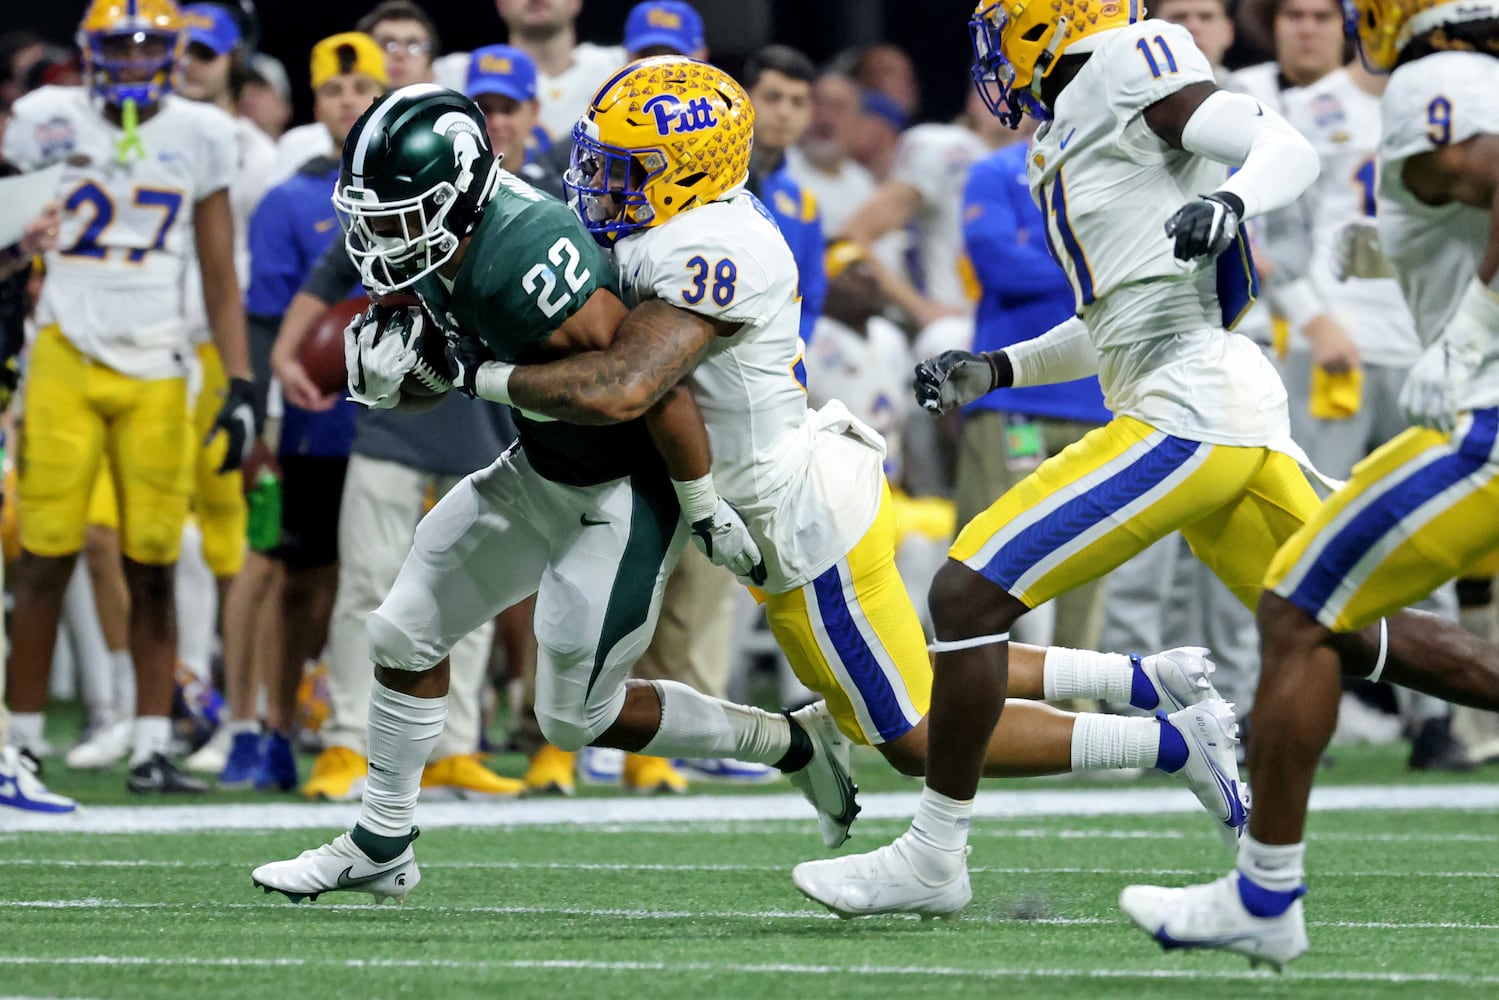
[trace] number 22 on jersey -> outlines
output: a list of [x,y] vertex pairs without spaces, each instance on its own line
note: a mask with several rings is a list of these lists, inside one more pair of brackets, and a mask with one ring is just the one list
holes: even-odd
[[[106,233],[115,221],[116,206],[109,193],[90,179],[77,186],[63,201],[63,209],[71,214],[87,208],[92,211],[92,217],[72,246],[59,252],[67,256],[100,260],[107,259],[110,249],[103,241]],[[139,265],[150,251],[162,249],[181,208],[184,194],[180,191],[166,188],[136,187],[133,191],[132,204],[137,207],[160,212],[160,217],[154,234],[147,245],[128,248],[127,262]]]

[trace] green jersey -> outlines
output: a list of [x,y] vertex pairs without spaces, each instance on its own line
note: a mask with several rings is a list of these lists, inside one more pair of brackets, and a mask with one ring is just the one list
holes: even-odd
[[[436,274],[421,279],[413,288],[428,311],[448,331],[481,339],[498,360],[514,362],[526,359],[598,289],[618,290],[612,264],[568,207],[503,170],[500,184],[476,228],[451,288]],[[565,485],[592,485],[663,467],[642,421],[602,426],[579,426],[533,416],[511,408],[523,447],[537,473]]]

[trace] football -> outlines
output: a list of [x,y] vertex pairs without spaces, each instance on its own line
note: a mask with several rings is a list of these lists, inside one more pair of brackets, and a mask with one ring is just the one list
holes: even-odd
[[320,391],[327,394],[343,394],[346,386],[344,343],[344,330],[353,319],[363,313],[369,304],[365,297],[359,296],[344,300],[329,307],[316,322],[300,350],[299,359],[308,376]]
[[452,372],[446,354],[446,340],[440,328],[423,308],[415,294],[396,293],[376,298],[375,303],[382,307],[379,322],[379,336],[384,337],[394,321],[404,311],[415,310],[409,326],[401,324],[407,335],[416,338],[413,346],[417,354],[417,363],[401,384],[403,393],[415,397],[433,397],[442,395],[452,388]]

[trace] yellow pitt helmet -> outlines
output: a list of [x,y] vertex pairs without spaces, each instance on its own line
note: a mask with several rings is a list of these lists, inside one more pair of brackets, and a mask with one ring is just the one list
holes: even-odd
[[[76,41],[83,57],[85,79],[92,92],[106,103],[118,107],[130,100],[141,106],[155,105],[171,89],[174,72],[186,46],[184,24],[179,9],[171,0],[92,0],[80,24]],[[125,80],[121,76],[128,74],[142,79]]]
[[1401,51],[1409,41],[1444,24],[1499,17],[1499,3],[1489,0],[1455,2],[1451,0],[1343,0],[1347,34],[1356,37],[1365,66],[1376,72],[1389,72],[1394,67]]
[[606,246],[634,231],[662,224],[684,211],[711,202],[745,183],[748,173],[755,115],[747,94],[737,82],[714,65],[671,54],[631,62],[600,88],[573,130],[574,150],[563,182],[579,216],[598,242]]
[[1051,72],[1060,56],[1083,40],[1136,22],[1145,16],[1141,0],[980,0],[968,24],[975,58],[971,76],[988,109],[1013,129],[1025,112],[1042,121],[1053,117],[1040,97],[1042,80]]

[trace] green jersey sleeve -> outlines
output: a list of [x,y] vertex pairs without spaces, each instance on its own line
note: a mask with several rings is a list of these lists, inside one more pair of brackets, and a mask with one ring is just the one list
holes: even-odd
[[517,181],[502,187],[489,206],[470,246],[453,291],[453,310],[461,331],[479,336],[499,360],[513,361],[527,353],[580,308],[600,288],[618,292],[613,265],[567,206]]

